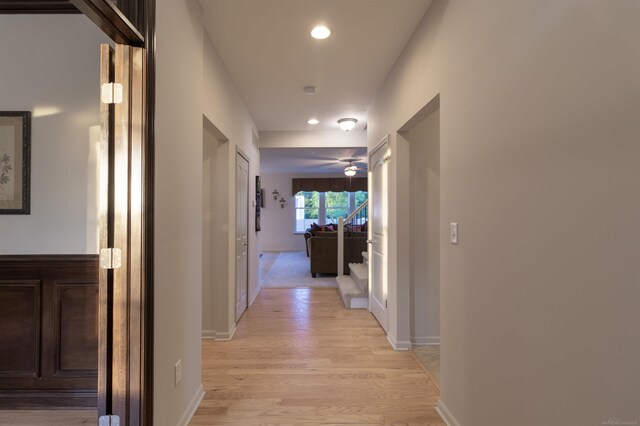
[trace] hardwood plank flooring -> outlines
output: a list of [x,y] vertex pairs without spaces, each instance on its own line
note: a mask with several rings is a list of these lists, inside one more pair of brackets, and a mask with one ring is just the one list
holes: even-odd
[[231,342],[203,341],[203,381],[206,394],[190,425],[292,425],[445,425],[435,410],[439,394],[438,389],[409,352],[399,352],[392,350],[382,330],[370,313],[365,310],[348,310],[344,308],[337,289],[300,288],[296,289],[263,289],[253,305],[245,313],[238,324],[235,336]]
[[0,410],[0,426],[61,426],[90,425],[96,425],[98,416],[96,410]]

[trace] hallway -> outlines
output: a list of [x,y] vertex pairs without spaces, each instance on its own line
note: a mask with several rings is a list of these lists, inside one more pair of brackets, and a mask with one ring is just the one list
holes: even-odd
[[206,394],[190,424],[195,425],[227,424],[240,425],[316,425],[339,424],[381,425],[388,424],[444,425],[435,410],[439,395],[438,390],[410,353],[393,351],[372,315],[367,310],[346,310],[336,289],[263,289],[252,306],[244,313],[232,342],[220,342],[205,340],[203,344],[203,382]]

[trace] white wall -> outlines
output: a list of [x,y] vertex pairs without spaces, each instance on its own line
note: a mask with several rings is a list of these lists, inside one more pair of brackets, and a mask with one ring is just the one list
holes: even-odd
[[[155,171],[155,263],[154,292],[154,424],[172,426],[185,421],[189,411],[197,402],[201,394],[201,307],[202,285],[202,189],[203,127],[202,123],[203,101],[203,38],[200,7],[194,2],[159,0],[157,4],[157,76]],[[174,365],[178,359],[182,359],[182,380],[178,385],[174,385]]]
[[[201,7],[194,1],[157,0],[157,76],[155,192],[155,266],[154,423],[160,425],[184,424],[195,409],[202,395],[201,378],[201,344],[203,313],[203,202],[204,162],[203,143],[205,136],[203,116],[227,137],[226,164],[235,165],[236,148],[241,148],[250,158],[251,192],[255,186],[254,178],[259,166],[259,154],[252,141],[255,126],[203,28]],[[257,236],[250,231],[250,290],[254,298],[258,291],[258,259]],[[216,200],[228,211],[229,229],[235,229],[235,167],[229,167],[229,198]],[[233,329],[233,292],[226,287],[227,302],[222,321],[227,329]],[[183,360],[183,375],[181,383],[174,385],[174,364],[179,359]],[[231,234],[226,241],[222,241],[213,249],[234,249]],[[227,262],[229,285],[235,282],[234,264]]]
[[410,184],[410,272],[411,294],[411,344],[438,344],[440,340],[440,308],[440,193],[439,108],[426,117],[404,136],[409,144],[410,158],[409,162]]
[[[263,187],[265,191],[265,206],[261,212],[261,240],[260,251],[294,251],[305,250],[305,244],[304,235],[295,233],[295,200],[291,193],[292,183],[292,179],[299,177],[298,175],[286,174],[263,174],[261,177]],[[276,188],[279,192],[281,197],[283,197],[287,200],[287,204],[283,210],[279,202],[274,200],[272,193]]]
[[260,132],[260,148],[319,148],[334,147],[336,148],[367,147],[367,132],[364,130],[354,130],[347,132],[340,130],[334,131],[264,131]]
[[32,111],[31,144],[31,215],[0,215],[0,254],[94,254],[98,252],[98,141],[100,121],[99,112],[99,45],[110,41],[85,17],[81,15],[0,15],[0,111]]
[[[584,1],[580,2],[498,1],[469,2],[436,0],[394,67],[369,113],[369,147],[389,133],[392,147],[390,194],[405,192],[400,171],[409,167],[397,131],[430,100],[440,93],[441,196],[441,409],[455,425],[576,425],[601,424],[611,418],[640,422],[640,368],[640,338],[636,328],[640,320],[640,267],[636,259],[640,249],[640,199],[635,195],[640,185],[640,121],[636,118],[640,99],[639,2]],[[397,298],[409,292],[399,257],[409,245],[406,223],[397,205],[390,215],[390,233],[397,236],[389,264],[390,290]],[[406,333],[411,327],[397,305],[392,333]],[[448,244],[448,223],[459,222],[459,246]]]

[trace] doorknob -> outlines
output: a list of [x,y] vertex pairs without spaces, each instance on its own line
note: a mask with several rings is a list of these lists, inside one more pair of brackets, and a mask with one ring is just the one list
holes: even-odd
[[246,241],[243,245],[246,247],[247,245],[248,247],[248,243]]

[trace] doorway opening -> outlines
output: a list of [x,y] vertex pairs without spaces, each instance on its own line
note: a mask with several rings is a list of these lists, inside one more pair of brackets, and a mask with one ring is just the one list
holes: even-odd
[[230,220],[228,204],[230,197],[229,189],[230,177],[230,146],[229,139],[207,118],[203,116],[203,251],[202,320],[203,338],[229,341],[235,328],[235,302],[228,302],[234,299],[234,288],[230,284],[230,268],[233,263],[229,257],[229,226]]
[[410,337],[414,353],[439,386],[440,340],[440,248],[441,243],[440,204],[440,113],[439,96],[437,96],[412,118],[402,129],[398,137],[403,143],[408,142],[409,152],[409,226],[411,230],[409,237],[410,256],[409,263],[410,297]]
[[[0,121],[0,156],[5,156],[11,168],[2,182],[11,182],[19,168],[28,168],[31,179],[27,190],[31,208],[27,214],[0,216],[0,367],[0,423],[54,424],[56,420],[88,418],[92,424],[97,420],[98,370],[98,270],[100,190],[99,186],[100,152],[100,44],[112,43],[110,39],[83,15],[0,15],[0,46],[3,78],[0,82],[0,111],[21,111],[30,114],[29,141],[30,158],[14,164],[15,147],[6,132],[8,127]],[[0,200],[0,209],[13,197],[4,190]],[[3,411],[17,408],[23,411]]]
[[[262,288],[338,288],[338,226],[340,217],[345,218],[360,208],[367,201],[367,148],[363,146],[347,147],[264,147],[260,148],[261,181],[264,194],[262,198],[264,205],[261,211],[260,266],[259,279]],[[362,252],[366,250],[366,236],[360,231],[368,218],[359,215],[359,222],[348,225],[345,242],[344,273],[350,274],[349,263],[364,264]],[[351,163],[356,166],[355,174],[349,177],[345,176],[345,167]]]

